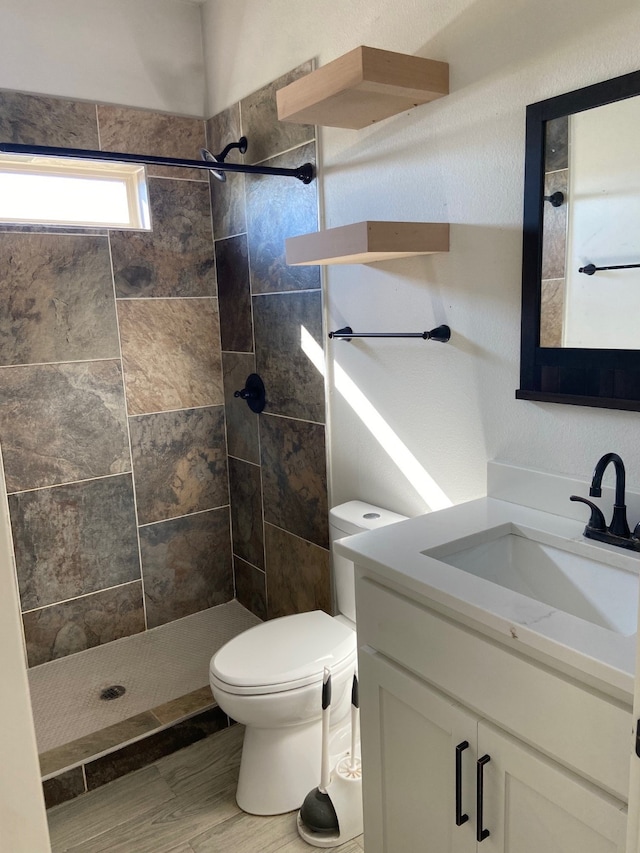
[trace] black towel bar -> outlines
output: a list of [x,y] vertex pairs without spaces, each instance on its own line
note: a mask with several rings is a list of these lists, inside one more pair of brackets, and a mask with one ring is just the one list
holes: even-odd
[[445,343],[450,340],[451,332],[450,327],[446,325],[441,325],[429,331],[413,333],[356,333],[348,326],[333,332],[329,332],[328,337],[331,339],[337,338],[349,341],[353,338],[419,338],[425,340],[432,340]]

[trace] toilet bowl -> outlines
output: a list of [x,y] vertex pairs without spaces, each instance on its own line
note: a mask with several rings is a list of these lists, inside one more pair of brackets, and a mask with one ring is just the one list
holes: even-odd
[[254,814],[276,814],[298,808],[305,793],[317,784],[320,763],[321,727],[320,700],[324,666],[330,667],[332,675],[332,725],[337,725],[348,715],[351,685],[356,662],[356,632],[320,610],[276,619],[246,631],[225,647],[211,660],[210,681],[213,694],[220,707],[235,720],[246,726],[236,799],[241,809]]
[[[254,627],[232,639],[211,658],[210,683],[213,695],[221,709],[236,721],[246,725],[236,799],[241,809],[252,814],[269,815],[292,811],[299,808],[306,794],[318,784],[321,758],[321,698],[324,667],[330,668],[332,678],[331,729],[335,743],[341,739],[335,735],[348,723],[353,675],[356,668],[357,647],[355,620],[354,567],[350,561],[334,556],[334,576],[340,616],[332,617],[320,610],[277,618]],[[351,501],[330,511],[331,541],[358,532],[403,520],[404,516],[358,501]]]

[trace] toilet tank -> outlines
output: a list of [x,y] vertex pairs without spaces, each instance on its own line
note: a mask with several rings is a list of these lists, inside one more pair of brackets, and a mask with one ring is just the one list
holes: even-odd
[[356,619],[355,608],[355,582],[353,562],[334,552],[333,543],[336,539],[374,529],[405,520],[407,517],[377,506],[361,501],[355,500],[338,505],[330,510],[329,517],[334,579],[338,611],[354,623]]

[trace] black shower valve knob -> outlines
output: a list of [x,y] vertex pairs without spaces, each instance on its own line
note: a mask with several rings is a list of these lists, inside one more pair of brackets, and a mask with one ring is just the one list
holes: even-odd
[[264,384],[261,378],[258,374],[253,373],[247,377],[244,388],[234,392],[234,397],[245,400],[250,409],[256,413],[262,412],[265,407],[266,401],[266,397]]
[[234,392],[234,397],[243,399],[247,400],[256,399],[259,394],[254,390],[249,389],[245,387],[244,389],[240,390]]

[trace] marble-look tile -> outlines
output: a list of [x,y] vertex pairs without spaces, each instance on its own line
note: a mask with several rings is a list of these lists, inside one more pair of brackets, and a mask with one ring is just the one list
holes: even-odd
[[2,446],[8,491],[13,492],[129,471],[131,467],[121,368],[117,360],[66,364],[8,367],[0,369],[0,442]]
[[328,548],[328,516],[325,445],[325,429],[323,425],[263,414],[260,417],[260,431],[264,512],[264,520],[322,547]]
[[117,303],[126,387],[126,394],[129,414],[133,415],[205,406],[217,406],[223,403],[223,394],[217,299],[151,299],[147,300],[122,300]]
[[107,239],[102,237],[34,234],[0,233],[0,364],[5,365],[113,358],[120,357],[109,251]]
[[140,579],[140,569],[132,481],[130,473],[96,480],[13,494],[8,497],[22,610],[30,610]]
[[108,755],[86,764],[85,769],[88,790],[92,790],[132,771],[151,763],[168,754],[205,738],[217,731],[228,727],[228,717],[217,706],[193,717]]
[[149,195],[153,230],[149,232],[137,231],[111,231],[111,245],[116,295],[121,298],[136,297],[199,297],[216,295],[216,278],[209,192],[207,184],[188,181],[149,179]]
[[216,704],[212,694],[210,686],[207,685],[201,688],[183,696],[153,708],[151,713],[156,717],[161,724],[168,724],[183,718],[196,712],[205,710]]
[[298,79],[309,74],[314,69],[311,59],[243,99],[240,104],[243,132],[249,143],[245,160],[250,163],[256,163],[309,141],[315,138],[315,126],[283,122],[278,121],[277,112],[276,91]]
[[83,772],[81,767],[77,767],[48,780],[43,783],[43,790],[46,808],[50,808],[72,799],[86,792]]
[[256,369],[266,386],[266,412],[318,422],[325,422],[324,378],[311,359],[314,353],[308,353],[308,346],[313,347],[321,357],[323,348],[322,325],[322,304],[320,291],[298,293],[270,294],[253,297],[253,313],[255,332]]
[[[205,133],[204,122],[198,119],[153,112],[148,110],[106,105],[99,105],[97,109],[101,144],[101,150],[194,160],[200,160],[200,149],[205,147]],[[195,169],[186,169],[179,167],[166,167],[149,165],[146,170],[150,176],[169,176],[177,178],[206,181],[208,172]]]
[[[293,177],[271,176],[252,176],[247,182],[247,225],[252,293],[261,293],[320,288],[320,268],[316,266],[287,266],[285,258],[285,238],[318,231],[317,200],[317,180],[306,185]],[[268,161],[267,166],[293,167],[316,160],[315,143],[310,143]]]
[[[566,259],[567,201],[561,207],[553,207],[550,202],[544,202],[543,218],[542,279],[564,278],[565,274]],[[547,197],[558,191],[563,191],[567,200],[568,186],[568,172],[565,170],[546,174],[544,193]]]
[[22,614],[29,666],[34,666],[145,630],[141,583],[138,581]]
[[153,524],[140,528],[140,537],[148,628],[152,628],[233,599],[233,587],[229,515],[228,507]]
[[136,738],[149,733],[160,726],[160,722],[150,710],[112,725],[40,754],[39,759],[41,774],[44,776],[75,763],[79,763]]
[[540,335],[540,347],[562,347],[562,340],[564,309],[565,279],[552,279],[541,281],[541,312]]
[[266,586],[266,577],[265,572],[247,563],[238,557],[234,555],[234,568],[236,595],[237,600],[245,607],[264,621],[267,617]]
[[259,465],[258,415],[252,412],[244,400],[234,397],[235,391],[244,388],[247,377],[256,371],[254,355],[241,353],[222,353],[222,358],[224,381],[224,393],[228,451],[230,455]]
[[568,134],[569,116],[563,116],[556,119],[550,120],[546,122],[545,165],[545,171],[549,172],[568,168],[568,149],[569,143]]
[[131,444],[139,524],[158,521],[229,504],[224,414],[224,406],[219,406],[146,415],[130,418]]
[[99,149],[95,104],[44,96],[7,91],[0,91],[0,140],[7,142],[22,144],[89,149]]
[[222,350],[236,352],[253,352],[253,334],[251,310],[251,297],[246,234],[234,237],[216,241],[215,247],[221,332],[221,342]]
[[[226,181],[223,183],[211,177],[210,184],[214,237],[219,239],[246,232],[245,189],[245,175],[240,173],[226,173]],[[241,136],[239,102],[206,121],[207,148],[215,155],[221,152],[228,143],[238,141]],[[228,154],[227,162],[243,162],[244,156],[236,148]]]
[[259,466],[230,457],[229,462],[229,475],[231,506],[233,552],[250,563],[260,568],[264,568],[264,558],[261,475]]
[[267,594],[268,619],[318,609],[331,613],[331,591],[329,551],[266,523],[265,532]]

